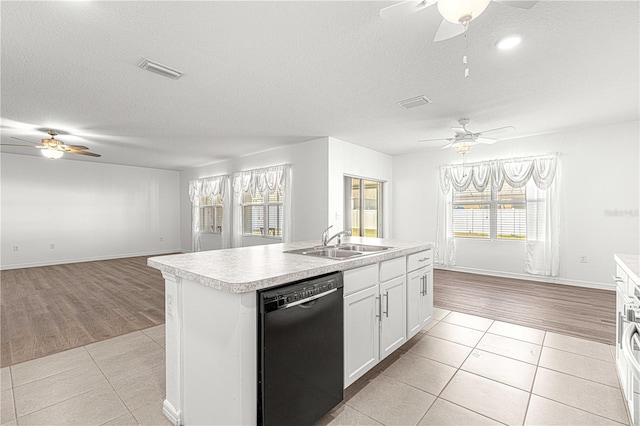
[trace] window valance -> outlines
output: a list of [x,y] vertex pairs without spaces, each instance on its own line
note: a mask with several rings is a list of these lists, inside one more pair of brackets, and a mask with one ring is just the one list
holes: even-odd
[[199,203],[199,199],[203,197],[215,196],[219,195],[224,198],[226,187],[226,182],[230,177],[227,175],[218,176],[206,177],[189,181],[189,198],[192,203]]
[[258,193],[263,193],[268,190],[272,190],[277,189],[282,192],[286,190],[290,165],[285,164],[266,168],[257,169],[235,173],[233,177],[233,189],[236,194],[246,191],[250,192],[252,196]]
[[514,188],[520,188],[526,185],[532,177],[538,189],[547,190],[553,182],[556,174],[557,164],[557,154],[543,156],[490,161],[486,162],[441,166],[439,170],[439,176],[440,188],[443,193],[449,193],[452,187],[457,191],[466,191],[471,184],[479,192],[483,192],[490,183],[495,190],[500,190],[505,181]]

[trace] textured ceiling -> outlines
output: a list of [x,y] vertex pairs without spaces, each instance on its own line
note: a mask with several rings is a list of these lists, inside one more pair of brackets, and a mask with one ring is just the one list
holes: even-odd
[[[441,19],[435,6],[390,23],[379,18],[379,9],[395,2],[342,1],[246,2],[141,2],[74,1],[70,2],[1,2],[1,89],[2,143],[15,143],[11,135],[35,141],[44,136],[33,128],[53,128],[66,131],[65,142],[85,144],[103,157],[83,160],[180,170],[328,135],[392,155],[439,148],[440,143],[418,144],[417,140],[451,136],[458,117],[470,117],[472,130],[514,125],[510,138],[601,124],[639,119],[639,4],[635,1],[541,1],[528,11],[495,3],[471,24],[467,38],[471,76],[465,79],[461,59],[465,49],[464,36],[433,44],[432,40]],[[137,68],[143,56],[178,69],[187,74],[177,82]],[[500,36],[521,33],[524,42],[514,51],[500,52],[493,46]],[[422,94],[432,99],[431,104],[408,110],[395,103]],[[34,149],[3,147],[2,152],[39,153]]]

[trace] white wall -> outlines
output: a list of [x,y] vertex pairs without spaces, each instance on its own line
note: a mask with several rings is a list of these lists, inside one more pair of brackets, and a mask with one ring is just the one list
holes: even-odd
[[330,137],[329,142],[329,155],[328,159],[329,165],[328,183],[329,187],[328,210],[328,224],[333,225],[332,232],[337,232],[343,229],[344,203],[344,175],[351,175],[385,181],[383,189],[383,236],[387,238],[391,236],[392,211],[391,207],[393,198],[392,181],[392,171],[393,163],[392,156]]
[[[179,196],[179,172],[172,171],[69,160],[49,160],[44,157],[3,153],[1,157],[1,249],[0,264],[3,269],[173,252],[179,251],[179,206],[176,201]],[[12,250],[15,245],[19,251]]]
[[[210,176],[230,174],[241,171],[289,163],[292,169],[292,241],[320,239],[321,233],[326,226],[328,198],[327,191],[327,162],[328,138],[322,138],[303,143],[236,158],[197,168],[186,170],[180,173],[181,239],[182,251],[191,251],[191,203],[188,196],[189,180]],[[219,235],[203,234],[201,240],[202,250],[218,249],[221,245]],[[281,242],[280,240],[258,237],[244,237],[243,246]]]
[[[634,121],[499,142],[493,145],[477,145],[466,159],[471,162],[492,159],[560,152],[562,169],[562,213],[560,251],[560,270],[557,282],[607,288],[614,288],[610,278],[614,271],[613,253],[640,253],[640,219],[637,215],[640,202],[640,182],[639,121]],[[394,225],[394,238],[436,241],[437,166],[460,162],[462,158],[452,150],[417,152],[393,158]],[[467,239],[457,239],[457,269],[499,275],[534,278],[524,273],[524,243],[509,241],[482,241]],[[635,215],[611,216],[606,213],[612,210],[631,212]],[[579,255],[587,255],[587,263],[579,263]]]

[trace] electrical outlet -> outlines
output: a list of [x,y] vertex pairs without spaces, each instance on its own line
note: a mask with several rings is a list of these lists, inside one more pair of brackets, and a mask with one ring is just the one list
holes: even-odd
[[587,255],[579,255],[579,262],[582,263],[587,263]]
[[160,237],[160,242],[163,242],[163,237]]
[[12,251],[14,252],[18,252],[19,250],[19,246],[17,245],[13,245],[12,247]]
[[55,249],[55,244],[53,243],[50,244],[50,249],[53,249],[51,250]]

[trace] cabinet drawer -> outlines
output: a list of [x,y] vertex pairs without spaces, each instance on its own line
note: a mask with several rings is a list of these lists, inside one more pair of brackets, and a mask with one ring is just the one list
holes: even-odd
[[384,282],[397,277],[404,275],[406,272],[406,260],[404,256],[399,258],[395,259],[388,260],[380,263],[380,281]]
[[416,253],[407,256],[407,271],[410,272],[419,268],[433,264],[432,254],[432,250],[427,250]]
[[620,265],[616,265],[616,274],[614,278],[616,281],[616,285],[622,290],[623,294],[627,295],[629,294],[628,289],[628,283],[629,281],[628,276],[625,271],[624,271]]
[[351,294],[369,287],[378,284],[378,263],[350,270],[344,271],[343,275],[344,291],[344,296]]

